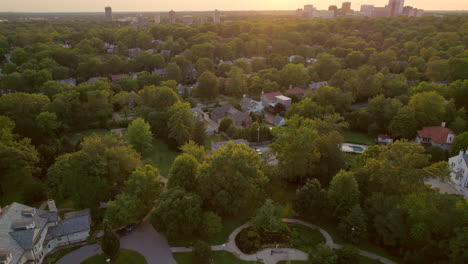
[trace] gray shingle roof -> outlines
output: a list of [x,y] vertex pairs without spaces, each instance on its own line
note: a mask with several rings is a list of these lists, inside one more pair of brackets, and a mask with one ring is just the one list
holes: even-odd
[[30,230],[26,230],[20,231],[10,232],[10,234],[16,241],[24,250],[28,250],[32,249],[33,245],[34,231],[34,229],[28,229]]
[[49,228],[49,233],[53,238],[58,237],[88,230],[90,229],[90,225],[89,216],[80,216],[82,217],[73,218],[64,220],[59,222],[58,225],[53,227]]

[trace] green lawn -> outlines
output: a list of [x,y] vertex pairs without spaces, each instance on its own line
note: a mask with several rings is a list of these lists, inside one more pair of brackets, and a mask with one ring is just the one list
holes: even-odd
[[359,132],[347,131],[343,131],[342,134],[344,138],[344,142],[346,143],[350,143],[366,145],[371,145],[375,144],[375,139],[372,137],[364,133]]
[[75,133],[69,136],[70,142],[74,145],[78,145],[76,144],[80,143],[82,138],[90,136],[94,134],[100,135],[104,135],[110,133],[110,131],[105,129],[89,129],[91,130],[80,131],[82,132]]
[[[223,251],[213,251],[212,254],[210,258],[209,264],[258,264],[261,262],[251,262],[243,261],[238,259],[230,253]],[[194,258],[193,253],[176,253],[175,252],[174,257],[178,264],[207,264],[205,263],[200,263],[194,260]]]
[[168,145],[164,141],[160,139],[154,139],[153,142],[152,147],[149,151],[149,155],[147,155],[147,162],[152,165],[158,169],[160,174],[165,177],[168,177],[169,171],[171,167],[174,160],[179,153],[177,151],[170,149]]
[[[112,263],[115,264],[146,264],[147,262],[145,258],[140,254],[136,252],[131,250],[121,249],[120,252],[119,256],[116,262]],[[108,262],[106,262],[107,256],[106,256],[102,254],[101,255],[97,255],[90,258],[89,258],[80,264],[104,264]]]
[[347,166],[352,167],[356,164],[357,159],[359,156],[358,154],[344,153],[343,152],[344,161]]
[[[363,256],[359,256],[359,264],[381,264],[381,262],[376,260],[371,259]],[[304,264],[309,263],[306,261],[280,261],[282,262],[278,262],[278,264]]]
[[290,225],[291,231],[291,242],[295,248],[304,251],[306,251],[311,248],[315,248],[318,244],[326,242],[321,233],[318,230],[309,228],[301,225],[295,224]]

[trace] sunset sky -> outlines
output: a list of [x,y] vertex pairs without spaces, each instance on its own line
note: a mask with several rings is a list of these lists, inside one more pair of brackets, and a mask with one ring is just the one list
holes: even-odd
[[[301,7],[305,4],[313,4],[319,9],[326,9],[330,4],[339,5],[344,1],[326,0],[312,0],[308,1],[300,0],[234,0],[230,1],[222,0],[175,0],[169,1],[147,0],[0,0],[0,12],[86,12],[92,12],[103,11],[104,7],[108,5],[112,7],[114,11],[167,11],[171,9],[182,11],[193,11],[218,9],[223,10],[292,10]],[[404,5],[411,5],[415,7],[430,10],[468,10],[468,0],[406,0]],[[377,6],[384,6],[389,0],[356,0],[352,2],[352,9],[359,10],[360,4],[373,4]]]

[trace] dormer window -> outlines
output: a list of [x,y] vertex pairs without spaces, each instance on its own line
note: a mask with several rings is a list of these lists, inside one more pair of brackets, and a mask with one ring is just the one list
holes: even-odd
[[17,231],[21,230],[25,230],[34,229],[35,227],[35,223],[33,219],[31,218],[26,218],[24,219],[20,219],[16,220],[12,223],[11,228]]
[[34,217],[36,213],[36,210],[33,208],[25,208],[27,209],[23,209],[21,214],[23,215],[21,216],[30,217]]

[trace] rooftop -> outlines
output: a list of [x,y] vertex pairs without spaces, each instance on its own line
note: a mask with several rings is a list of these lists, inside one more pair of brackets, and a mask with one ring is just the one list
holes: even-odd
[[419,137],[425,138],[429,138],[434,142],[438,144],[447,144],[447,139],[449,134],[455,135],[455,133],[450,129],[443,126],[433,126],[431,127],[423,127],[422,130],[418,130],[417,133]]
[[288,89],[285,93],[287,94],[296,95],[301,95],[305,94],[305,89],[297,87],[292,88]]
[[275,91],[277,92],[266,93],[262,95],[262,96],[267,98],[271,100],[274,100],[276,96],[282,95],[283,94],[279,91]]

